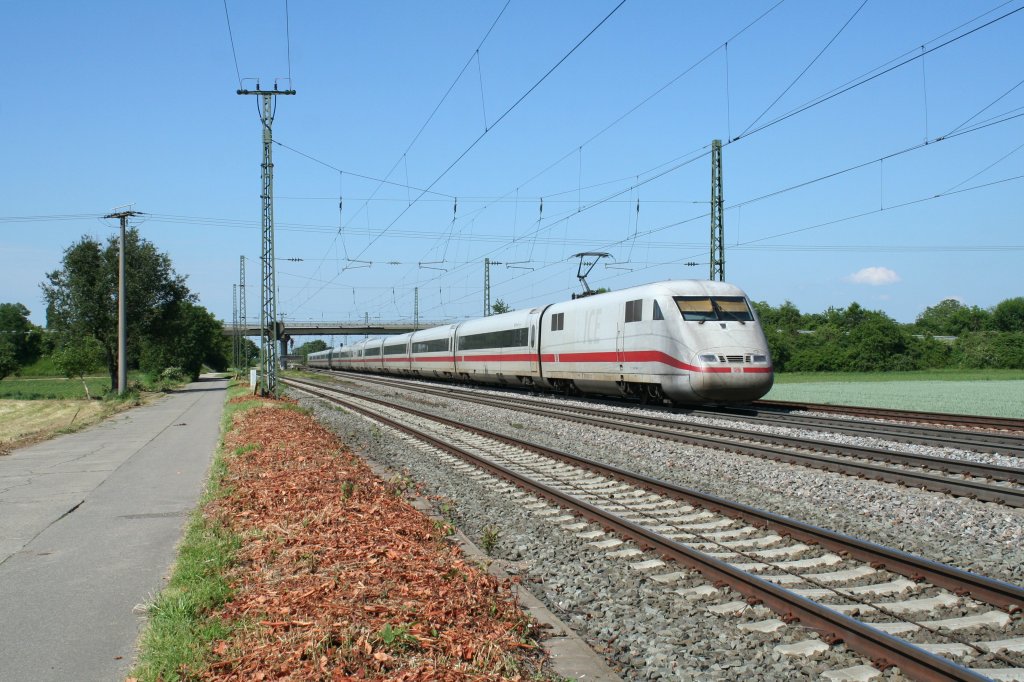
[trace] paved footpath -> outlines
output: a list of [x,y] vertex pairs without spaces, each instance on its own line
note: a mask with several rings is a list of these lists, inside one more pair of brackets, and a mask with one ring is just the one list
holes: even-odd
[[133,661],[136,640],[144,621],[141,608],[162,588],[187,516],[199,498],[217,442],[227,380],[220,379],[203,379],[148,406],[135,408],[91,428],[0,456],[0,682],[43,680],[123,680]]

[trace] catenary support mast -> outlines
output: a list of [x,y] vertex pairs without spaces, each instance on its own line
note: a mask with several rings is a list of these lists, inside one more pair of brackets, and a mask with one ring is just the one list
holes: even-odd
[[240,359],[244,364],[244,369],[248,369],[248,360],[245,343],[247,323],[246,283],[245,270],[245,256],[241,254],[240,259],[239,296],[239,311],[241,331],[239,340],[240,350]]
[[232,303],[233,307],[232,316],[232,336],[233,348],[232,366],[236,374],[239,372],[240,344],[240,333],[238,311],[238,295],[237,291],[238,287],[238,283],[232,283],[233,290]]
[[490,290],[490,262],[489,258],[485,258],[484,261],[484,311],[482,315],[487,316],[491,315]]
[[261,263],[261,305],[260,316],[261,338],[260,368],[261,372],[261,394],[266,395],[275,394],[277,389],[278,345],[278,323],[276,311],[276,284],[274,266],[273,178],[272,145],[272,127],[278,95],[295,95],[295,90],[278,90],[276,82],[272,90],[261,90],[258,82],[255,90],[237,90],[238,95],[258,95],[261,99],[260,112],[262,127],[263,161],[261,168],[262,236]]
[[721,141],[716,139],[712,143],[711,207],[710,262],[709,280],[725,281],[724,233],[724,204],[722,174]]

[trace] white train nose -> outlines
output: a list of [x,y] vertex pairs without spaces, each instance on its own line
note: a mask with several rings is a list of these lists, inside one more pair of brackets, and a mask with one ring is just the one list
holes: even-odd
[[703,352],[698,354],[697,371],[690,373],[691,390],[702,399],[709,401],[719,401],[740,402],[756,400],[764,396],[773,386],[773,372],[767,353],[762,353],[715,349],[713,352]]

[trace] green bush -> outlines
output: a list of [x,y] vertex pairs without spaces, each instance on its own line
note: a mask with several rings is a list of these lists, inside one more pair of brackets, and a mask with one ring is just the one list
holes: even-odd
[[972,369],[998,368],[1003,369],[1024,369],[1024,332],[995,332],[989,331],[966,334],[960,337],[954,342],[951,353],[953,361],[958,367]]

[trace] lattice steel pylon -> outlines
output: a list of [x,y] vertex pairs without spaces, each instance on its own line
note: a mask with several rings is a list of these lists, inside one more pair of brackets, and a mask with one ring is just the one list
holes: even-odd
[[236,374],[239,370],[240,346],[240,335],[238,309],[238,284],[232,284],[233,291],[232,302],[233,306],[232,329],[233,352],[232,365],[235,369]]
[[487,316],[491,315],[490,294],[490,262],[489,258],[484,258],[484,309],[483,315]]
[[257,83],[256,90],[237,90],[238,95],[259,95],[261,99],[260,115],[262,126],[263,162],[261,167],[262,237],[261,264],[261,310],[260,314],[261,342],[260,356],[261,390],[262,395],[272,395],[277,393],[278,345],[278,324],[276,310],[276,285],[274,265],[273,179],[272,144],[272,128],[275,112],[277,95],[294,95],[296,90],[279,90],[276,83],[272,90],[262,91]]
[[419,288],[415,286],[414,293],[414,330],[418,330],[419,326]]
[[712,143],[711,203],[710,250],[710,267],[709,280],[725,281],[724,233],[724,206],[722,172],[721,141],[716,139]]
[[246,287],[245,266],[245,256],[241,254],[240,259],[239,294],[239,311],[241,331],[239,337],[240,357],[240,361],[244,363],[246,369],[248,369],[248,358],[244,341],[246,337],[247,319]]

